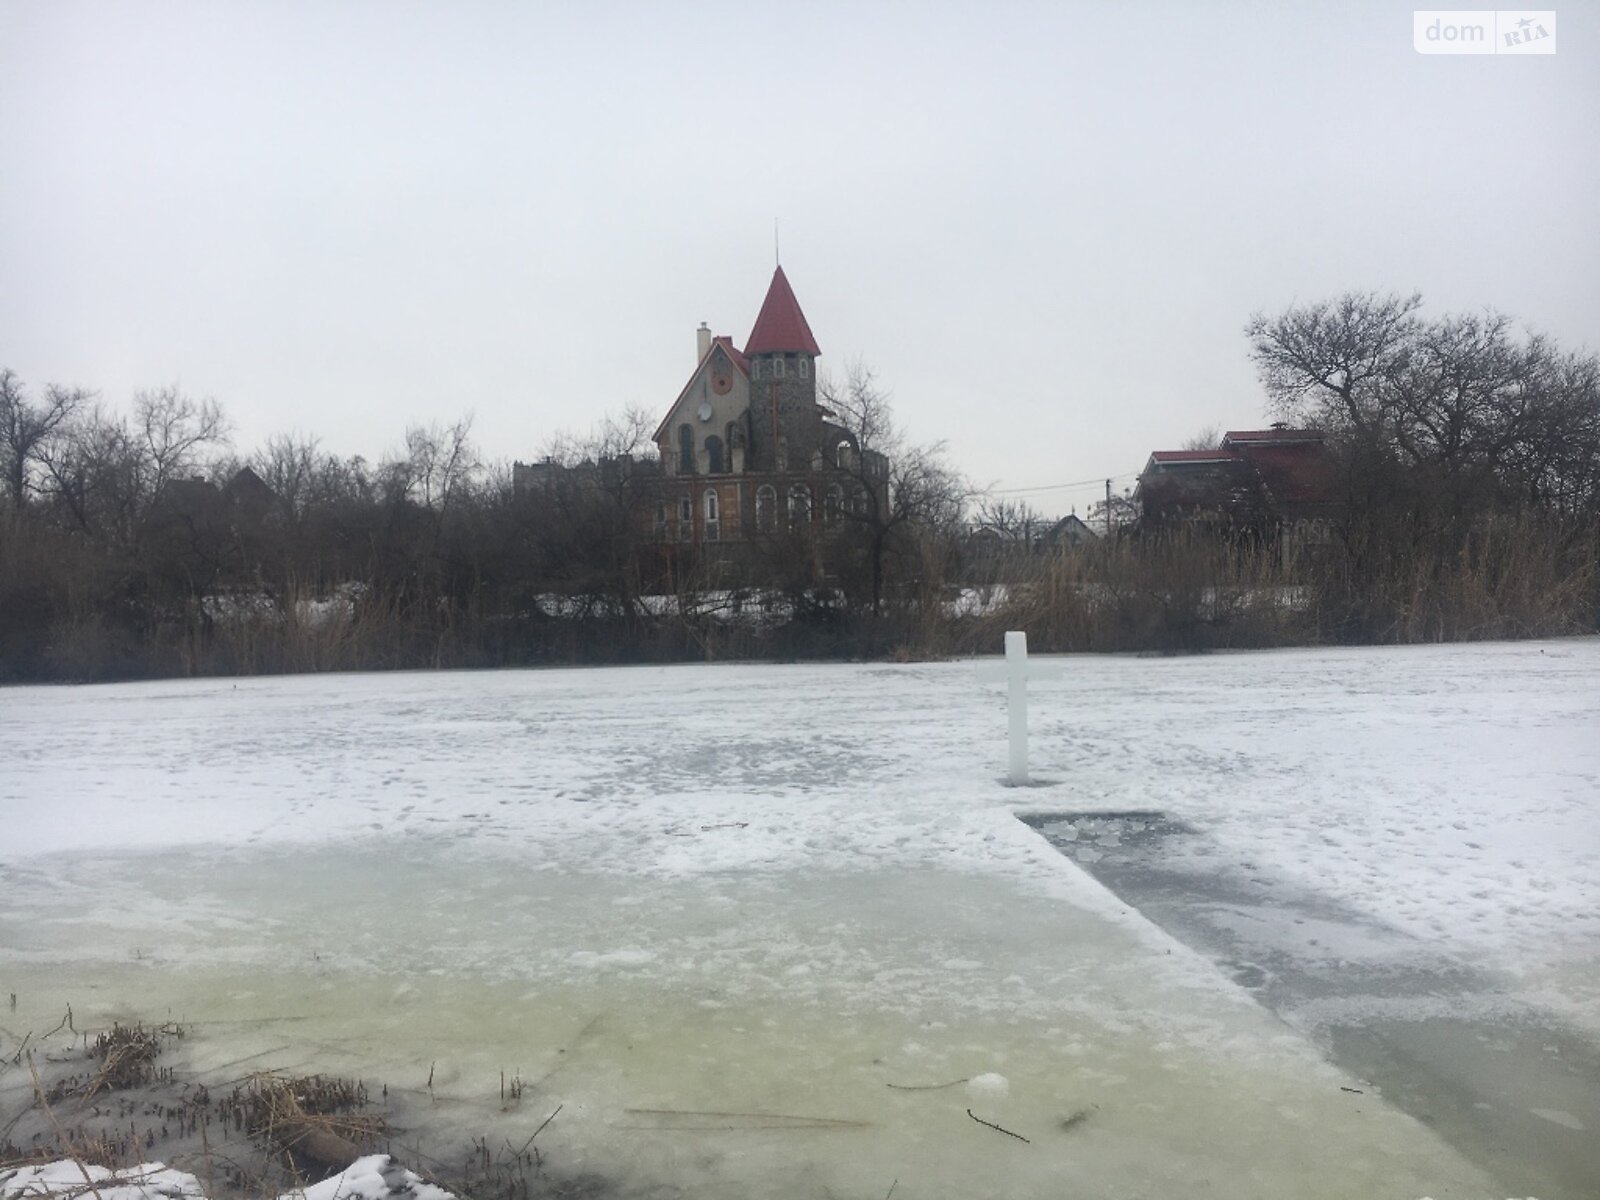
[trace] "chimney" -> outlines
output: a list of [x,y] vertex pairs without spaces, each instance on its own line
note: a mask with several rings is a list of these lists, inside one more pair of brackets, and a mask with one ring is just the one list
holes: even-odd
[[711,348],[712,340],[712,335],[707,323],[702,322],[697,331],[697,364],[705,358]]

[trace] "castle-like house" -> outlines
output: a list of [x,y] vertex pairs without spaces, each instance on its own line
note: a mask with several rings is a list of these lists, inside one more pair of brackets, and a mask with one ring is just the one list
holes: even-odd
[[862,454],[854,436],[817,399],[817,361],[822,353],[781,266],[777,268],[743,351],[702,324],[697,333],[696,367],[654,434],[663,470],[653,527],[657,541],[715,543],[748,541],[768,533],[841,523],[863,500],[862,492],[882,474],[882,456]]
[[630,545],[649,586],[674,586],[685,578],[759,580],[799,570],[827,578],[846,529],[870,524],[887,509],[887,462],[882,454],[861,447],[855,435],[818,400],[817,366],[821,351],[783,271],[779,266],[743,350],[702,324],[697,333],[695,368],[654,433],[659,459],[641,459],[624,452],[576,463],[514,463],[512,485],[537,519],[551,529],[564,522],[576,537],[611,550]]

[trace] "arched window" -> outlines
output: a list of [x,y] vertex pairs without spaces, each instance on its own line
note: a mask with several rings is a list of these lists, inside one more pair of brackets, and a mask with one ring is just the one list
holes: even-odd
[[777,495],[774,487],[770,485],[762,485],[757,489],[755,497],[755,510],[756,526],[758,530],[771,532],[775,527]]
[[806,485],[796,484],[788,490],[788,514],[791,525],[810,523],[811,518],[811,491]]
[[750,369],[750,377],[752,381],[759,379],[760,373],[760,363],[759,359],[752,358],[749,363]]
[[823,518],[825,524],[832,524],[837,522],[843,514],[844,500],[844,490],[840,484],[835,483],[829,486],[825,495]]
[[688,424],[684,424],[679,427],[678,435],[679,443],[679,472],[683,474],[693,474],[695,470],[693,428]]
[[713,433],[705,438],[705,444],[708,456],[708,469],[709,473],[719,474],[725,472],[723,445],[722,439]]
[[798,376],[803,379],[809,377],[809,372],[810,360],[804,355],[800,355],[798,361]]
[[782,355],[775,355],[772,360],[772,374],[775,379],[780,379],[784,378],[785,370],[785,361]]

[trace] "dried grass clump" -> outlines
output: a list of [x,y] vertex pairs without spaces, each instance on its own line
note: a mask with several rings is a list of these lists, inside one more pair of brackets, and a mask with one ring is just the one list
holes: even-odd
[[157,1067],[156,1063],[166,1039],[183,1035],[182,1027],[171,1023],[151,1028],[138,1023],[126,1027],[116,1022],[111,1029],[98,1035],[88,1049],[88,1057],[100,1064],[93,1073],[71,1074],[57,1080],[43,1097],[52,1104],[71,1099],[85,1102],[102,1093],[121,1091],[150,1084],[171,1077],[170,1069]]
[[317,1075],[296,1077],[261,1072],[237,1089],[221,1104],[222,1116],[243,1131],[296,1160],[321,1167],[342,1167],[374,1149],[386,1128],[382,1114],[359,1112],[369,1104],[367,1090],[361,1082]]
[[156,1077],[155,1061],[160,1054],[162,1042],[165,1038],[182,1036],[182,1028],[172,1023],[151,1029],[137,1023],[130,1026],[114,1023],[112,1029],[97,1036],[90,1052],[101,1064],[96,1090],[117,1090],[149,1083]]

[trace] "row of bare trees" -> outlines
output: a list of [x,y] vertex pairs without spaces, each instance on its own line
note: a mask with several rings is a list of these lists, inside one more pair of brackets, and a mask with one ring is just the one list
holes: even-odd
[[[1054,649],[1140,649],[1569,632],[1600,627],[1600,360],[1525,333],[1497,313],[1428,318],[1418,297],[1359,294],[1255,318],[1246,331],[1272,414],[1323,431],[1336,456],[1339,509],[1334,544],[1291,564],[1265,536],[1229,546],[1191,530],[1143,531],[1126,497],[1089,517],[1095,531],[1116,530],[1093,546],[1046,545],[1047,521],[1022,505],[975,495],[938,448],[914,445],[899,428],[885,392],[863,367],[822,386],[821,399],[858,448],[826,468],[852,501],[814,521],[778,521],[735,557],[699,544],[664,544],[652,520],[662,495],[650,415],[634,409],[551,441],[532,487],[477,451],[470,418],[406,430],[400,448],[376,460],[328,453],[312,436],[280,435],[241,456],[220,405],[167,388],[137,394],[125,413],[74,387],[28,385],[0,369],[0,678],[95,678],[164,673],[504,663],[714,655],[931,653],[981,647],[991,618],[1049,631]],[[977,555],[966,515],[975,500],[977,521],[1007,553]],[[999,588],[976,607],[954,594],[958,584]],[[763,620],[727,619],[754,606],[771,610]]]
[[1322,429],[1333,436],[1351,464],[1370,471],[1383,467],[1443,520],[1467,518],[1481,511],[1521,507],[1563,515],[1592,517],[1600,508],[1600,356],[1564,350],[1543,334],[1520,335],[1510,317],[1493,312],[1427,318],[1421,314],[1422,297],[1352,293],[1330,302],[1294,307],[1276,317],[1256,316],[1246,330],[1268,400],[1286,420]]
[[15,514],[37,502],[48,507],[58,522],[94,538],[130,543],[157,500],[173,482],[199,469],[204,454],[226,441],[227,425],[219,406],[212,400],[196,401],[171,387],[137,394],[130,418],[101,407],[86,391],[49,384],[35,399],[12,370],[0,369],[0,464],[6,479],[6,499]]
[[[1546,335],[1521,331],[1508,316],[1495,312],[1427,316],[1420,296],[1364,292],[1254,318],[1246,328],[1254,361],[1273,412],[1290,422],[1323,430],[1335,452],[1341,513],[1337,549],[1319,579],[1330,608],[1343,614],[1347,636],[1370,639],[1409,625],[1409,614],[1421,608],[1446,609],[1437,598],[1453,592],[1467,573],[1518,589],[1517,571],[1489,565],[1527,560],[1548,563],[1548,608],[1564,607],[1592,630],[1596,608],[1595,563],[1600,551],[1600,359],[1593,352],[1564,350]],[[1516,530],[1514,552],[1486,554],[1484,547],[1505,544],[1508,530]]]
[[[97,677],[193,671],[295,669],[304,664],[378,667],[696,654],[709,651],[704,633],[663,620],[663,595],[681,597],[686,612],[710,591],[786,612],[784,654],[872,652],[886,645],[906,596],[935,597],[951,556],[936,547],[956,534],[966,487],[937,450],[906,443],[870,373],[861,369],[831,391],[831,401],[864,452],[830,468],[862,501],[834,513],[837,523],[781,524],[734,557],[706,545],[661,545],[652,520],[662,495],[649,416],[637,410],[607,418],[586,435],[558,435],[545,450],[541,485],[517,488],[509,467],[484,462],[471,437],[471,419],[407,429],[400,449],[376,461],[328,453],[312,436],[278,435],[244,457],[233,451],[221,406],[169,389],[139,394],[126,415],[81,391],[52,386],[31,392],[11,371],[0,375],[0,461],[7,483],[0,516],[0,677]],[[358,632],[330,649],[330,632],[306,625],[336,595],[360,595]],[[763,652],[747,641],[718,652]]]

